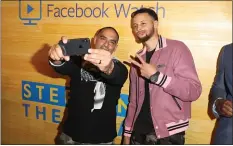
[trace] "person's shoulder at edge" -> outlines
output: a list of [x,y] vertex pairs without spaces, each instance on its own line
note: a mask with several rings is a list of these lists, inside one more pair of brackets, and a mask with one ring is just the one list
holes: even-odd
[[112,61],[115,63],[119,63],[125,66],[123,62],[118,59],[117,57],[113,57]]
[[232,43],[231,43],[224,45],[223,48],[228,49],[232,49]]

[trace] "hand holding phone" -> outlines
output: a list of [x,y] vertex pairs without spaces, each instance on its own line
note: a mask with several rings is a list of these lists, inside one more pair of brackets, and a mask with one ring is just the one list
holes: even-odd
[[88,38],[77,38],[75,39],[69,39],[68,38],[67,43],[63,43],[62,39],[59,43],[58,43],[62,50],[64,56],[70,56],[79,55],[83,55],[88,53],[88,49],[91,47],[90,44],[90,39]]

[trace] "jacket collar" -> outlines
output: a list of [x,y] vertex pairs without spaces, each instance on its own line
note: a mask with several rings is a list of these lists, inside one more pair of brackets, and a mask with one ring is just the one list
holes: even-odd
[[[166,40],[167,42],[167,39],[163,37],[160,35],[159,34],[158,44],[159,42],[158,46],[159,44],[159,49],[155,50],[156,51],[157,51],[166,47],[167,45]],[[139,54],[143,51],[143,48],[141,49],[136,53]]]

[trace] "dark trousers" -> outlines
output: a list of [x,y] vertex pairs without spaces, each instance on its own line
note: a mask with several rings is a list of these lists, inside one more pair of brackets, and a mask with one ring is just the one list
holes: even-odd
[[[58,145],[96,145],[98,144],[87,143],[83,143],[77,142],[72,140],[72,138],[64,133],[61,133],[58,140]],[[108,142],[106,143],[98,143],[99,146],[99,144],[102,145],[113,145],[113,142]]]
[[130,144],[133,145],[142,145],[140,144],[145,145],[184,145],[185,141],[185,132],[183,132],[172,135],[171,136],[160,139],[159,140],[154,132],[146,134],[137,134],[133,133],[131,137]]

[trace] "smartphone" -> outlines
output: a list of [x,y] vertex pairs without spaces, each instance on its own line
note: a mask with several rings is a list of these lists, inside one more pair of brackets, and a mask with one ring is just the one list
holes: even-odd
[[91,47],[90,44],[90,39],[88,38],[78,38],[74,39],[69,39],[67,43],[65,45],[60,39],[59,43],[58,43],[62,50],[64,56],[70,56],[79,55],[83,55],[88,53],[88,49]]

